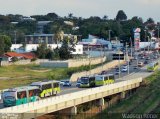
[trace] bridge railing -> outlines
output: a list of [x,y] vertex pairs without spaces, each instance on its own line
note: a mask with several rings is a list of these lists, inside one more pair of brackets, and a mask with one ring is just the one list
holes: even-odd
[[21,113],[30,112],[30,111],[46,107],[52,105],[60,104],[61,103],[67,101],[72,101],[79,98],[83,98],[83,97],[91,95],[100,93],[108,91],[112,91],[114,89],[121,88],[125,86],[134,84],[142,82],[142,78],[136,78],[138,79],[133,79],[120,82],[116,83],[103,86],[89,89],[84,90],[68,94],[52,97],[44,99],[38,101],[25,104],[17,106],[10,107],[2,109],[0,109],[0,113]]

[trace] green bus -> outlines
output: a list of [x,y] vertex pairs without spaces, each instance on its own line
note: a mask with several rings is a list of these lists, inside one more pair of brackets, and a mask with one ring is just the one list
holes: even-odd
[[96,86],[100,86],[110,84],[115,82],[115,79],[113,74],[107,74],[103,75],[96,75],[95,80],[95,84]]
[[95,76],[93,75],[88,75],[90,76],[85,76],[80,78],[80,83],[79,87],[81,88],[94,87],[95,87]]
[[25,104],[29,102],[36,102],[34,101],[38,100],[38,95],[39,97],[40,92],[39,88],[36,86],[22,86],[24,87],[19,87],[11,89],[9,89],[5,91],[2,93],[3,103],[4,107],[13,106],[19,105],[21,104]]
[[60,83],[61,82],[57,81],[51,80],[53,81],[46,81],[34,82],[29,86],[35,86],[39,87],[39,88],[41,92],[39,96],[40,98],[44,98],[48,96],[57,95],[59,92],[60,94]]
[[158,68],[158,64],[159,66],[158,62],[154,62],[150,63],[147,67],[147,71],[151,72],[157,70]]

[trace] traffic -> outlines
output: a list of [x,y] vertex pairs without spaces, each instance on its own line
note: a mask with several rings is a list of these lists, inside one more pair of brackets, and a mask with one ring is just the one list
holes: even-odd
[[160,55],[156,52],[152,52],[147,54],[143,52],[139,52],[137,56],[134,53],[132,58],[130,58],[130,61],[125,63],[124,65],[120,65],[113,68],[109,70],[104,70],[98,74],[95,74],[83,76],[78,78],[77,82],[71,83],[70,80],[52,81],[51,80],[47,81],[34,82],[31,84],[27,86],[19,87],[6,90],[2,93],[3,105],[3,107],[7,107],[19,105],[24,104],[31,102],[32,102],[53,96],[60,95],[67,93],[68,93],[81,90],[85,90],[85,88],[92,88],[100,86],[107,85],[114,83],[120,78],[125,76],[131,73],[140,71],[143,66],[147,65],[146,73],[147,72],[156,71],[158,68],[158,63],[157,59],[158,59]]

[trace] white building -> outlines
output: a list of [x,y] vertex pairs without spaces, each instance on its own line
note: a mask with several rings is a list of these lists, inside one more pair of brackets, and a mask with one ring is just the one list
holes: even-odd
[[82,42],[78,42],[81,44],[85,46],[91,45],[92,46],[96,46],[94,47],[98,46],[96,47],[103,46],[108,49],[110,49],[108,50],[112,49],[112,45],[110,41],[105,40],[92,35],[89,35],[88,39],[82,39]]
[[[36,51],[38,46],[40,45],[38,44],[26,44],[25,48],[24,49],[23,44],[12,44],[11,49],[11,51],[14,51],[18,53],[22,53],[27,52]],[[83,54],[83,45],[76,45],[74,49],[76,50],[71,53],[73,54]],[[47,46],[51,48],[52,49],[53,49],[57,48],[57,44],[47,44]],[[61,44],[58,44],[58,47],[61,47]]]

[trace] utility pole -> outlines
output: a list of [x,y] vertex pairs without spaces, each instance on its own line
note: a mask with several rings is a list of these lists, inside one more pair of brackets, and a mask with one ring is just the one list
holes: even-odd
[[129,75],[129,60],[128,53],[127,42],[126,43],[126,59],[128,66],[127,65],[128,73]]
[[[146,41],[146,29],[144,30],[145,32],[145,43]],[[144,48],[144,53],[145,51],[145,46]]]
[[109,31],[109,40],[111,43],[110,34],[111,30],[107,30]]
[[147,36],[148,40],[148,54],[149,52],[149,36]]
[[130,36],[131,48],[131,59],[133,55],[132,52],[133,49],[132,48],[133,44],[132,46],[132,40]]
[[119,70],[118,75],[119,73],[119,79],[120,77],[120,49],[118,49],[119,58],[118,63],[119,66]]
[[17,34],[16,36],[17,31],[15,29],[14,33],[15,37],[14,40],[16,45],[16,38]]

